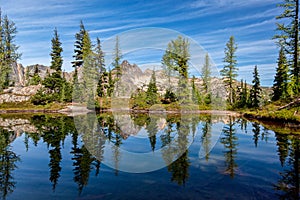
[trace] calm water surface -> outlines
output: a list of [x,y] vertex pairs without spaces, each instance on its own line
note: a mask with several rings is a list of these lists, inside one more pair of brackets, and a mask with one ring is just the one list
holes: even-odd
[[299,199],[299,150],[300,140],[299,136],[282,134],[278,128],[274,131],[266,126],[239,118],[224,116],[198,115],[113,114],[105,113],[100,115],[72,117],[49,115],[28,115],[0,116],[0,194],[2,199],[198,199]]

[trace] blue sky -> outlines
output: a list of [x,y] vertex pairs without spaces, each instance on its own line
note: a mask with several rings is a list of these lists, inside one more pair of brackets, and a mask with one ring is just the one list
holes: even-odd
[[281,13],[281,9],[275,6],[282,0],[191,0],[179,1],[173,0],[147,1],[127,0],[123,1],[81,0],[74,1],[70,0],[0,0],[3,14],[7,14],[16,24],[18,31],[16,42],[20,47],[19,51],[23,54],[20,62],[25,66],[32,64],[43,64],[49,66],[50,62],[51,40],[54,28],[57,27],[63,46],[64,69],[68,72],[72,70],[71,64],[75,39],[74,35],[79,29],[80,19],[83,21],[93,41],[98,37],[104,42],[113,36],[132,29],[147,27],[155,27],[175,30],[191,38],[207,51],[219,69],[223,68],[224,48],[230,36],[234,35],[238,46],[237,55],[239,71],[239,79],[246,79],[248,83],[252,80],[253,65],[257,65],[261,76],[262,85],[268,86],[272,85],[277,60],[278,50],[272,38],[276,25],[275,16]]

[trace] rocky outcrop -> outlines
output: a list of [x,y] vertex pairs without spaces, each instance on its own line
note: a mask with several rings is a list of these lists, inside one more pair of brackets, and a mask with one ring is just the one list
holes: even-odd
[[0,103],[9,102],[20,102],[29,101],[31,96],[32,96],[37,93],[37,91],[43,86],[39,85],[33,85],[35,86],[19,87],[9,87],[9,88],[4,90],[3,93],[0,94]]
[[[22,66],[24,65],[18,63],[14,63],[12,66],[11,72],[9,76],[10,80],[10,84],[16,86],[16,87],[20,87],[28,85],[29,81],[33,76],[36,68],[38,69],[38,73],[42,80],[46,77],[47,73],[51,74],[55,71],[46,66],[38,64],[34,65],[30,65],[26,67]],[[72,81],[72,79],[74,72],[63,72],[63,74],[67,81]]]
[[14,134],[10,136],[9,140],[12,141],[23,133],[25,132],[29,133],[33,133],[37,132],[37,128],[33,125],[32,125],[28,119],[14,118],[7,119],[3,118],[0,117],[0,127],[1,127],[9,131],[15,132],[14,133]]

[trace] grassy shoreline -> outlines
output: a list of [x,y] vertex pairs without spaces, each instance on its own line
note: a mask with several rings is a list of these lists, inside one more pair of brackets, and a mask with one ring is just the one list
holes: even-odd
[[[198,114],[212,114],[225,115],[240,116],[253,120],[253,119],[264,122],[268,121],[284,123],[285,124],[295,124],[300,125],[300,114],[299,107],[294,108],[287,110],[288,109],[278,110],[280,105],[271,104],[266,106],[262,109],[250,110],[252,109],[234,110],[216,110],[204,109],[198,109],[194,106],[184,107],[182,108],[177,106],[171,105],[157,105],[157,107],[150,109],[124,109],[120,107],[115,109],[112,109],[107,107],[99,111],[102,112],[110,112],[115,111],[139,113],[162,113],[160,112],[179,114],[177,113]],[[53,103],[45,105],[40,105],[36,106],[29,102],[22,102],[20,103],[6,103],[0,104],[0,114],[9,113],[59,113],[63,110],[67,113],[72,113],[72,110],[66,111],[71,106],[75,105],[71,103]]]

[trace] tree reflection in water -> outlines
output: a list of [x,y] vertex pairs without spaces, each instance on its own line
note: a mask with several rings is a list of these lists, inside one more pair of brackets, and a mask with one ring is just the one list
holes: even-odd
[[[147,132],[145,140],[145,145],[151,153],[162,148],[162,156],[165,163],[172,163],[165,168],[168,170],[167,176],[173,182],[181,186],[186,186],[190,178],[191,162],[190,151],[188,148],[189,144],[196,134],[200,122],[201,124],[200,146],[203,150],[207,164],[211,159],[209,154],[211,149],[213,136],[212,126],[221,120],[208,115],[174,115],[168,114],[164,116],[143,114],[119,115],[118,116],[107,113],[104,113],[97,116],[89,115],[85,116],[81,129],[76,129],[73,117],[49,115],[37,115],[27,118],[33,127],[24,133],[24,143],[26,152],[30,149],[32,144],[37,146],[41,140],[47,145],[49,157],[49,178],[53,192],[62,184],[59,180],[61,176],[64,160],[63,156],[65,139],[69,137],[71,145],[70,150],[72,167],[71,176],[73,176],[73,180],[77,185],[77,190],[80,195],[89,182],[91,174],[98,176],[101,171],[101,163],[103,159],[105,146],[108,143],[112,145],[112,159],[114,163],[115,173],[117,176],[119,172],[119,166],[122,156],[121,147],[126,144],[128,138],[133,136],[143,129]],[[276,132],[275,135],[278,155],[282,168],[279,180],[275,183],[274,181],[274,187],[281,199],[299,199],[299,169],[300,141],[299,136],[283,134]],[[249,136],[249,143],[253,143],[258,148],[263,145],[258,145],[259,140],[268,142],[268,138],[273,139],[268,130],[261,125],[255,122],[251,123],[241,119],[237,120],[232,117],[227,117],[225,126],[222,131],[223,134],[220,140],[224,150],[223,154],[225,161],[225,173],[230,175],[231,178],[235,178],[238,166],[236,161],[238,154],[238,139],[237,134],[243,134],[247,131],[247,126],[252,127],[253,136]],[[17,137],[16,133],[0,127],[0,186],[1,198],[5,199],[15,190],[16,182],[13,176],[15,170],[20,159],[12,150],[10,143]],[[238,122],[240,122],[242,133],[237,131]],[[185,149],[179,153],[178,149]],[[239,148],[243,148],[241,144]]]
[[299,199],[300,197],[299,183],[300,178],[299,174],[300,170],[300,140],[299,136],[282,134],[277,132],[276,135],[278,150],[279,157],[284,170],[283,172],[280,172],[280,178],[278,182],[275,186],[275,190],[281,191],[279,195],[280,199]]
[[20,161],[20,157],[14,153],[11,149],[10,142],[14,139],[15,135],[14,132],[11,132],[6,130],[2,128],[0,128],[0,190],[2,199],[6,199],[7,195],[8,195],[14,191],[16,182],[14,181],[14,177],[12,176],[13,172],[17,167],[16,163]]
[[233,177],[234,179],[235,173],[236,169],[237,171],[238,166],[235,160],[237,156],[237,153],[238,139],[235,132],[235,119],[232,117],[230,117],[229,122],[223,129],[223,133],[224,135],[221,139],[221,143],[223,144],[225,149],[224,154],[226,164],[226,168],[225,173],[228,173],[232,179]]

